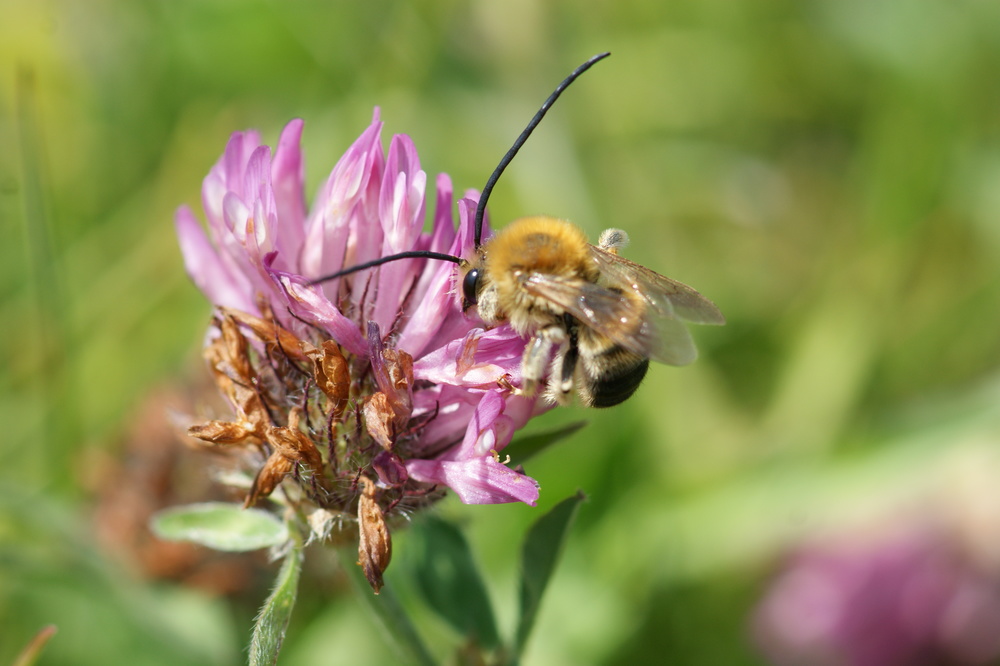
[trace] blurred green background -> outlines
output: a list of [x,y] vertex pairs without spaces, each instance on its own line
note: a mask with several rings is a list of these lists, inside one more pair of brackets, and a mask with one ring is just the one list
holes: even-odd
[[[458,191],[481,187],[494,165],[552,87],[580,61],[605,49],[614,53],[568,91],[512,165],[490,201],[494,224],[536,212],[570,218],[595,238],[604,227],[621,226],[633,235],[628,257],[696,287],[721,306],[729,326],[693,330],[703,357],[687,369],[655,367],[634,400],[610,411],[561,410],[531,423],[536,430],[586,417],[590,426],[528,465],[543,487],[540,510],[522,506],[467,507],[450,498],[441,510],[466,526],[508,633],[514,618],[519,535],[540,512],[580,488],[588,493],[528,650],[528,664],[763,663],[753,648],[746,621],[782,553],[805,537],[947,506],[956,520],[998,503],[994,480],[1000,472],[1000,85],[1000,4],[986,1],[692,0],[629,2],[240,2],[0,1],[0,214],[6,239],[0,246],[0,663],[6,663],[43,623],[60,627],[40,663],[240,664],[253,613],[267,591],[268,564],[222,559],[214,571],[242,572],[226,595],[150,576],[109,514],[200,489],[200,463],[187,461],[181,490],[168,490],[149,458],[173,456],[162,413],[197,396],[205,374],[198,355],[210,308],[185,275],[173,231],[173,211],[184,202],[200,208],[200,183],[234,131],[254,126],[272,146],[286,121],[302,116],[310,196],[379,105],[387,132],[411,135],[429,177],[447,171]],[[392,657],[336,570],[336,557],[313,549],[300,598],[281,663],[385,663]],[[407,534],[398,534],[388,581],[406,591]],[[439,620],[417,614],[443,656],[456,639]]]

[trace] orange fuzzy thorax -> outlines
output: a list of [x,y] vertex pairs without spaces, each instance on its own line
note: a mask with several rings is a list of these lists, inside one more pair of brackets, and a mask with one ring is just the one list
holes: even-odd
[[588,253],[588,239],[580,229],[565,220],[541,216],[516,219],[489,241],[486,256],[486,269],[493,279],[500,282],[507,276],[513,277],[520,272],[537,272],[568,277],[582,277],[588,280],[596,280],[597,270]]
[[599,278],[599,271],[589,255],[587,237],[578,227],[564,220],[542,216],[516,219],[484,245],[486,277],[489,291],[493,291],[493,297],[485,300],[494,306],[480,307],[480,312],[491,324],[507,319],[518,332],[525,334],[554,323],[562,314],[562,309],[531,294],[523,288],[522,281],[532,274],[541,273],[568,279],[595,281]]

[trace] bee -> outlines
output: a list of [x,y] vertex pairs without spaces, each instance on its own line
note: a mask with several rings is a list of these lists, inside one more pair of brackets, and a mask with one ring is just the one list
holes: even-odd
[[603,231],[597,245],[591,245],[583,231],[568,221],[546,216],[527,217],[515,221],[483,243],[482,232],[486,203],[501,174],[559,95],[591,65],[611,54],[603,52],[580,65],[551,94],[492,173],[480,197],[474,221],[474,248],[466,258],[428,251],[412,251],[384,257],[314,280],[314,284],[402,258],[423,257],[457,263],[463,313],[473,309],[489,328],[507,323],[519,334],[529,339],[522,358],[522,395],[533,396],[547,376],[544,398],[564,405],[570,401],[575,387],[584,406],[609,407],[623,402],[635,392],[647,372],[650,359],[676,366],[692,363],[698,354],[684,322],[717,325],[726,323],[716,305],[692,288],[618,255],[628,242],[627,233],[617,228]]
[[597,246],[589,244],[583,231],[566,220],[540,216],[517,219],[479,248],[472,257],[459,265],[464,311],[475,306],[480,319],[490,327],[508,322],[517,333],[530,338],[522,359],[522,393],[532,396],[549,370],[545,398],[563,404],[569,402],[574,386],[585,406],[608,407],[621,403],[635,392],[646,373],[651,359],[672,365],[685,365],[696,359],[697,351],[683,322],[722,325],[725,320],[718,308],[694,289],[619,256],[618,252],[629,242],[625,231],[611,228],[602,233]]

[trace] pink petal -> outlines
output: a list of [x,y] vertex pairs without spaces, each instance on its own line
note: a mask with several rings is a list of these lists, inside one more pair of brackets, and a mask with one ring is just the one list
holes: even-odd
[[271,152],[269,146],[261,146],[252,153],[244,175],[243,200],[253,211],[254,229],[255,237],[254,242],[263,255],[275,249],[275,240],[276,206],[270,178]]
[[[426,174],[421,170],[416,150],[410,138],[405,135],[394,135],[391,141],[379,196],[378,215],[383,234],[381,256],[386,256],[413,249],[422,229],[426,183]],[[371,318],[378,323],[382,329],[388,332],[400,313],[402,305],[412,286],[417,269],[423,262],[416,260],[400,260],[383,265],[378,271],[377,289]]]
[[498,417],[504,413],[505,401],[498,390],[485,392],[479,403],[472,420],[469,424],[464,438],[461,444],[446,453],[442,458],[453,460],[480,457],[505,446],[507,441],[498,447],[494,425]]
[[495,388],[499,379],[509,374],[513,384],[519,385],[521,376],[521,361],[525,344],[524,340],[507,325],[487,331],[475,328],[462,338],[453,340],[443,346],[420,357],[414,364],[414,378],[429,380],[438,384],[450,384],[473,388]]
[[422,431],[420,440],[415,448],[412,444],[409,452],[412,457],[433,457],[461,442],[483,394],[468,389],[445,385],[441,385],[415,392],[414,397],[414,416],[429,415],[434,414],[433,418]]
[[426,173],[421,169],[416,149],[409,136],[396,134],[391,140],[380,192],[378,216],[384,233],[383,254],[387,255],[411,249],[422,229],[425,203]]
[[[249,284],[250,295],[255,295],[258,291],[267,293],[270,289],[270,280],[259,271],[259,256],[255,256],[256,238],[256,224],[252,211],[240,196],[235,192],[228,192],[224,197],[222,210],[225,223],[231,230],[229,237],[233,243],[238,243],[238,251],[222,256],[229,259],[230,271],[242,274]],[[253,231],[253,237],[248,237],[248,231]]]
[[218,234],[224,230],[222,207],[223,200],[227,192],[234,192],[242,196],[243,175],[251,154],[260,144],[259,134],[254,131],[232,133],[221,159],[213,167],[203,183],[202,192],[202,203],[207,216],[213,241],[221,247],[224,238]]
[[[300,260],[302,274],[311,278],[335,272],[343,267],[350,234],[348,230],[359,202],[368,188],[369,181],[376,176],[380,177],[381,171],[375,168],[381,161],[380,135],[382,123],[377,120],[377,112],[373,123],[365,130],[340,159],[323,185],[306,222],[305,238]],[[336,282],[328,285],[327,293],[335,293]]]
[[195,284],[213,304],[235,308],[250,313],[257,313],[257,309],[250,295],[252,291],[249,283],[242,274],[230,272],[220,259],[219,255],[209,242],[205,232],[195,218],[189,207],[183,206],[176,213],[176,228],[186,270]]
[[456,235],[452,209],[453,201],[453,187],[450,177],[443,173],[437,176],[436,183],[436,199],[434,225],[429,250],[440,252],[448,252]]
[[492,454],[481,457],[459,461],[425,460],[406,460],[406,468],[411,478],[428,483],[443,484],[455,491],[465,504],[490,504],[520,501],[532,506],[536,506],[539,495],[538,483],[532,478],[517,472],[494,460]]
[[350,353],[364,358],[368,352],[368,346],[356,323],[347,318],[314,287],[306,286],[302,277],[275,272],[273,276],[283,289],[288,304],[296,315],[323,328],[337,343]]
[[[468,234],[465,247],[471,248],[474,243],[474,226],[475,212],[477,208],[480,194],[477,190],[470,189],[465,191],[465,197],[460,201],[466,201],[468,222],[467,229]],[[484,242],[492,235],[489,212],[487,210],[484,215],[481,241]],[[462,228],[466,227],[463,223]],[[460,214],[462,213],[460,206]]]
[[[448,271],[449,281],[448,298],[437,301],[441,316],[434,325],[436,329],[434,339],[439,340],[452,340],[462,338],[468,331],[481,325],[476,321],[474,313],[470,312],[468,316],[462,312],[458,306],[460,296],[456,293],[458,286],[450,283],[455,279],[456,274],[454,265],[439,266],[437,270]],[[466,257],[471,254],[473,245],[473,220],[476,204],[476,200],[467,198],[458,201],[459,219],[458,230],[447,252],[453,256]]]
[[[515,430],[523,425],[532,412],[530,404],[522,398],[504,398],[498,390],[485,393],[477,406],[462,443],[447,450],[439,458],[432,460],[410,459],[405,464],[411,477],[423,482],[444,484],[454,490],[465,504],[480,504],[522,501],[532,506],[536,504],[539,492],[538,485],[533,479],[508,468],[494,458],[494,453],[503,449],[509,442]],[[511,414],[504,414],[510,404]]]
[[[426,260],[423,269],[410,297],[408,316],[398,342],[400,348],[405,349],[416,358],[421,357],[431,339],[440,339],[439,328],[449,315],[460,315],[458,300],[454,287],[457,267],[449,262],[437,260]],[[444,173],[437,177],[437,198],[434,227],[431,236],[423,235],[417,244],[418,248],[438,252],[448,252],[454,241],[455,233],[452,215],[452,188],[450,179]]]
[[281,134],[271,165],[271,178],[276,206],[278,223],[276,247],[284,258],[283,264],[286,270],[300,271],[298,255],[303,246],[305,231],[304,162],[300,146],[304,122],[300,119],[294,119],[286,125]]

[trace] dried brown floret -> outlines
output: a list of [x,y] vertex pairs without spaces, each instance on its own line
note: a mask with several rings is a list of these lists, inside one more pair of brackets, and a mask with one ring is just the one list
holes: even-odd
[[231,308],[221,307],[220,311],[225,316],[250,329],[258,340],[267,343],[275,342],[291,358],[302,361],[307,360],[307,355],[315,349],[312,345],[299,339],[292,333],[279,325],[270,318],[262,318]]
[[379,593],[383,583],[383,574],[390,562],[392,553],[391,538],[385,522],[383,513],[375,498],[376,486],[369,478],[362,476],[359,480],[363,490],[358,502],[359,543],[359,558],[358,563],[363,569],[365,575],[375,594]]
[[389,403],[389,398],[383,392],[377,392],[364,404],[363,413],[367,430],[374,440],[380,444],[385,450],[390,450],[395,440],[396,430],[394,423],[394,412]]
[[314,379],[317,385],[329,399],[334,418],[339,418],[343,412],[350,394],[350,377],[347,361],[337,344],[331,340],[325,340],[321,351],[315,351],[310,354],[314,365]]

